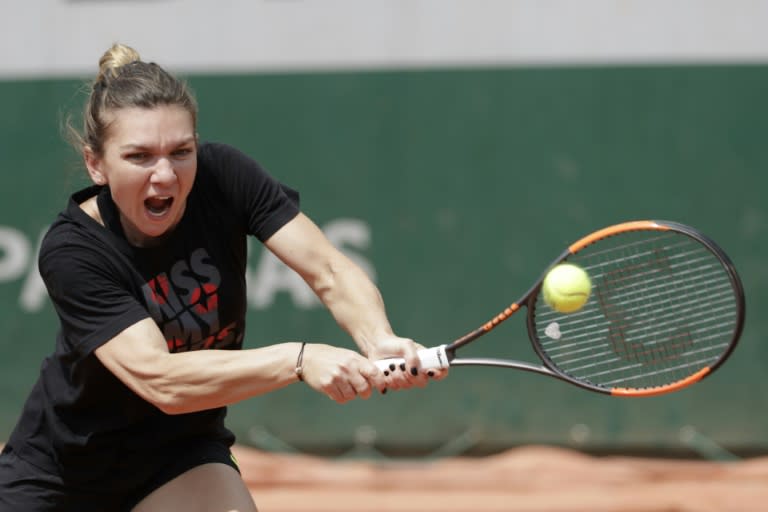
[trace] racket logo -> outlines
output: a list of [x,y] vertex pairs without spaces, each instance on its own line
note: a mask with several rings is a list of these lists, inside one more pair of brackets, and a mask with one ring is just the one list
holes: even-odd
[[559,324],[556,322],[552,322],[547,325],[544,332],[546,336],[554,340],[559,340],[562,335]]
[[444,360],[444,351],[442,350],[438,350],[436,354],[440,367],[441,368],[447,367],[448,365],[448,361]]
[[[656,296],[656,301],[671,301],[670,297],[664,298],[659,291],[661,282],[671,283],[681,280],[672,262],[670,247],[651,247],[645,252],[633,255],[638,261],[616,266],[606,271],[602,277],[602,282],[597,288],[598,303],[608,323],[607,337],[613,352],[624,361],[645,364],[656,364],[672,361],[684,356],[694,343],[689,329],[685,326],[669,325],[670,320],[663,318],[663,313],[658,312],[660,318],[645,316],[638,304],[640,295]],[[645,335],[648,330],[654,330],[654,336]]]
[[624,361],[646,364],[656,364],[673,361],[685,356],[693,345],[693,340],[689,331],[682,331],[671,335],[659,341],[652,341],[647,344],[628,340],[625,329],[621,327],[610,326],[609,329],[608,338],[614,353]]

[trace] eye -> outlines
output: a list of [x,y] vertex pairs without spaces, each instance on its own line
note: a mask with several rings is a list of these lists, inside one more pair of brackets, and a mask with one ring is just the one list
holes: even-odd
[[188,156],[194,152],[191,148],[179,148],[172,153],[174,157],[181,158]]
[[141,162],[145,161],[149,158],[149,154],[146,152],[133,152],[135,153],[130,153],[125,156],[126,159],[130,161],[138,163]]

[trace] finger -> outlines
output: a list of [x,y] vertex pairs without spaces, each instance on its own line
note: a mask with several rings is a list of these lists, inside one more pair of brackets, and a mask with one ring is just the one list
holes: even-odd
[[387,381],[385,377],[393,372],[389,367],[382,370],[374,363],[368,360],[364,360],[364,362],[360,365],[359,372],[370,384],[372,387],[381,388],[385,386]]
[[394,370],[385,371],[386,379],[386,384],[387,388],[394,390],[404,389],[408,387],[407,379],[405,375],[398,367],[394,366]]
[[426,386],[429,380],[428,376],[425,370],[421,370],[414,376],[412,375],[409,380],[410,384],[414,386],[422,388]]
[[429,369],[426,373],[429,380],[433,380],[438,381],[444,379],[448,374],[448,369]]
[[343,403],[345,403],[354,399],[357,397],[357,393],[355,389],[352,385],[347,382],[339,386],[340,391]]
[[327,396],[334,401],[340,404],[346,403],[355,397],[355,393],[352,387],[347,383],[336,382],[328,386],[326,393]]
[[365,399],[369,398],[372,391],[372,387],[364,374],[360,371],[357,375],[352,377],[350,380],[350,384],[355,392],[356,397]]
[[409,370],[407,364],[404,362],[397,363],[393,362],[382,370],[382,372],[386,379],[385,383],[387,388],[396,390],[401,389],[406,389],[415,385],[412,381],[413,377],[412,370]]
[[421,368],[421,364],[417,350],[420,346],[412,342],[410,346],[406,346],[403,353],[403,357],[405,368],[403,368],[401,364],[401,370],[409,372],[412,376],[417,377]]
[[408,370],[406,365],[404,363],[398,366],[397,366],[395,370],[391,372],[388,378],[388,387],[397,390],[410,388],[414,386],[413,380],[414,378]]
[[401,364],[399,369],[402,373],[405,379],[404,387],[411,387],[415,386],[420,387],[425,387],[428,381],[427,371],[416,366],[408,366],[407,363]]
[[347,383],[337,378],[328,383],[324,390],[326,395],[335,402],[342,404],[349,401],[352,398],[354,398],[354,392]]
[[367,381],[363,381],[363,384],[356,384],[354,387],[356,394],[356,398],[367,399],[371,396],[372,390],[370,384],[369,386]]

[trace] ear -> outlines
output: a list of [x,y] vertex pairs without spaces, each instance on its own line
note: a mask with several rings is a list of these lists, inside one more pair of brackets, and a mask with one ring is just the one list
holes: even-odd
[[99,185],[104,185],[108,183],[107,178],[102,169],[102,159],[96,155],[96,153],[88,146],[86,146],[83,151],[85,164],[90,177],[94,184]]

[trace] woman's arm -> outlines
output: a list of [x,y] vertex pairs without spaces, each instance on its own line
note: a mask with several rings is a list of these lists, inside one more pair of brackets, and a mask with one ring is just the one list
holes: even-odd
[[416,353],[419,346],[409,339],[399,337],[394,334],[386,314],[384,304],[379,290],[360,267],[330,243],[323,233],[308,217],[300,213],[264,243],[276,255],[306,281],[329,310],[339,325],[348,332],[363,353],[373,360],[391,357],[404,357],[408,371],[396,372],[388,378],[388,387],[395,389],[416,385],[423,386],[426,382],[426,375],[418,371],[419,363]]
[[[303,377],[307,384],[341,404],[356,397],[369,398],[372,389],[396,389],[425,385],[427,376],[420,372],[397,371],[385,378],[372,361],[387,357],[404,357],[409,368],[418,369],[417,346],[412,340],[395,336],[387,318],[379,290],[359,267],[330,243],[319,228],[302,213],[268,239],[265,245],[290,267],[302,276],[328,308],[340,326],[348,332],[368,359],[354,351],[323,344],[306,344],[303,360]],[[148,318],[131,326],[97,349],[95,354],[106,367],[138,395],[168,414],[179,414],[223,406],[275,390],[297,381],[295,370],[301,343],[293,342],[240,351],[210,350],[170,353],[163,335],[153,320]],[[441,379],[443,372],[438,371],[435,376]]]
[[[297,358],[301,344],[297,342],[283,343],[256,349],[236,351],[226,350],[204,350],[176,353],[170,353],[161,332],[153,320],[148,318],[133,325],[97,349],[94,353],[106,367],[134,392],[167,414],[179,414],[203,410],[227,405],[280,388],[298,380],[295,371]],[[370,361],[353,351],[321,344],[312,344],[305,347],[305,373],[314,374],[314,387],[340,404],[357,397],[368,398],[373,387],[383,390],[386,384]]]

